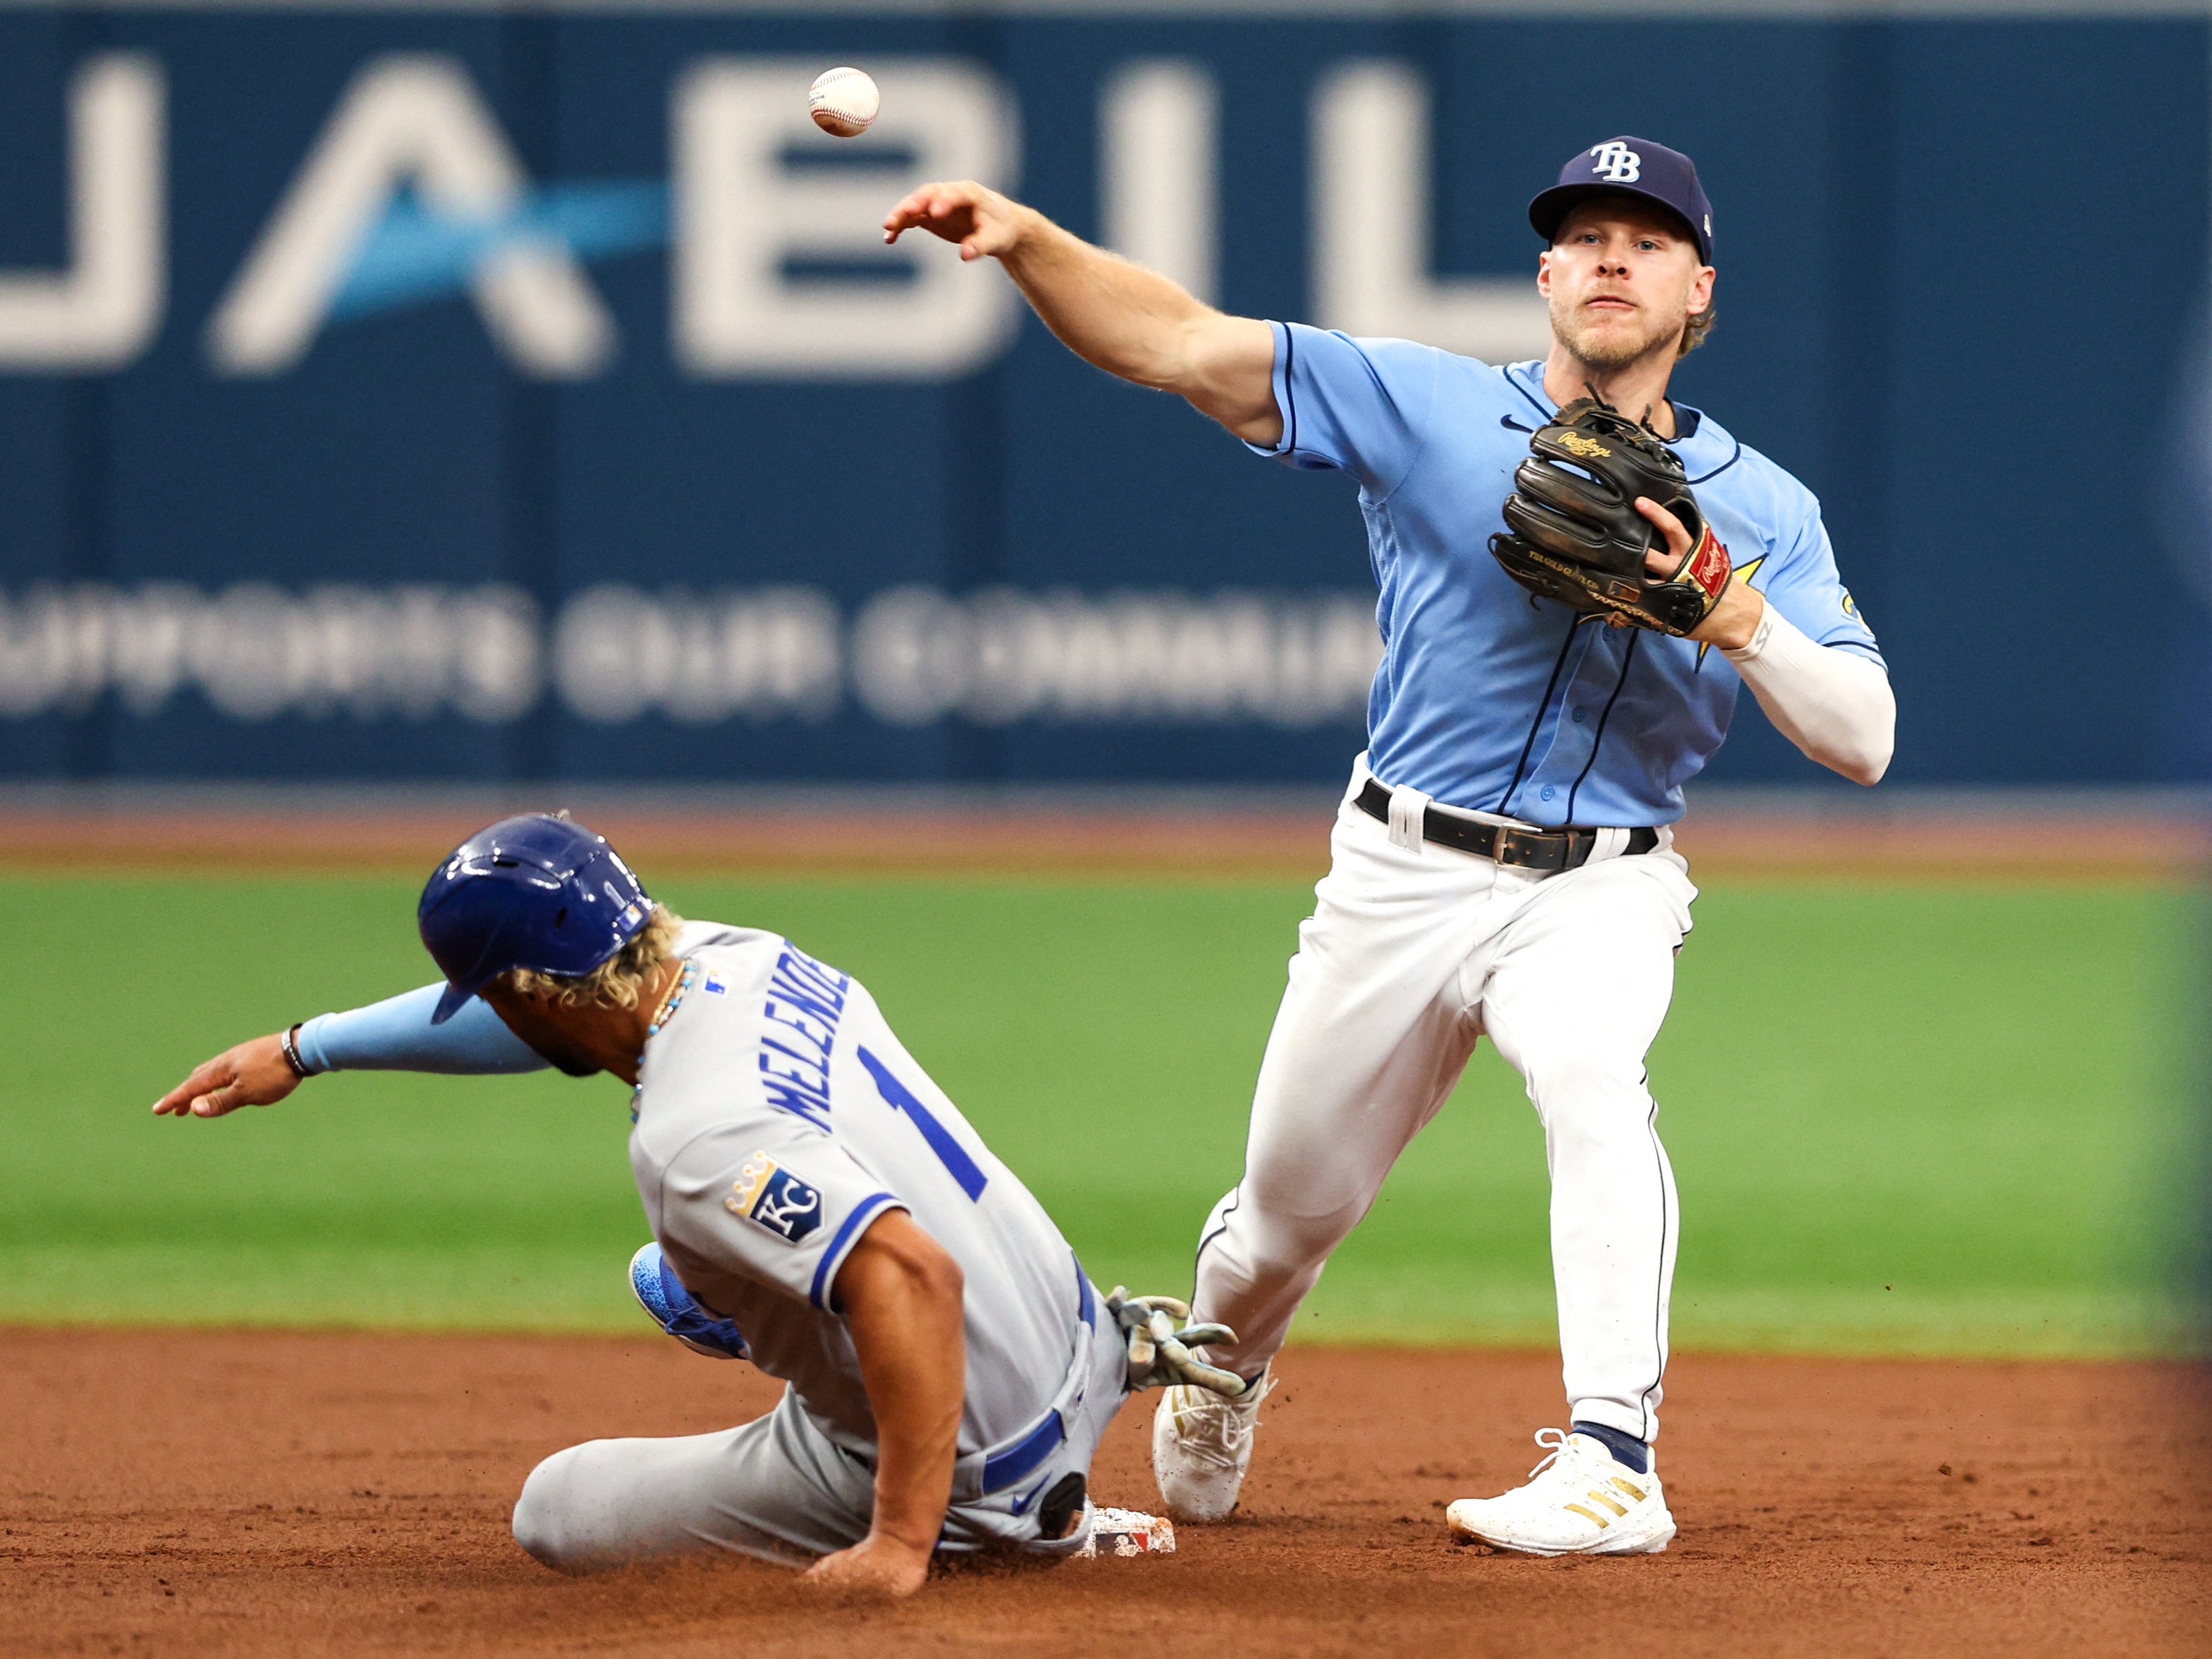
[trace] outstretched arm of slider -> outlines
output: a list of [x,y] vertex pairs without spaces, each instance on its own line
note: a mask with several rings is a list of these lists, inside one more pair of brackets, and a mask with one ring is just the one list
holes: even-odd
[[284,1058],[282,1048],[283,1033],[254,1038],[228,1049],[195,1067],[186,1079],[154,1103],[153,1114],[207,1118],[218,1117],[243,1106],[274,1104],[289,1096],[302,1079]]
[[[353,1069],[398,1070],[466,1075],[510,1073],[544,1068],[548,1062],[511,1031],[485,1002],[472,999],[441,1026],[429,1021],[445,988],[441,981],[347,1012],[322,1014],[292,1030],[294,1051],[307,1074]],[[215,1118],[246,1105],[271,1104],[286,1098],[303,1079],[283,1054],[283,1032],[241,1043],[204,1062],[153,1106],[154,1114]]]
[[964,1279],[957,1263],[902,1209],[878,1215],[848,1255],[834,1280],[835,1301],[848,1322],[878,1435],[872,1530],[860,1543],[821,1559],[805,1576],[820,1586],[866,1595],[904,1597],[921,1587],[949,1501],[965,1394]]
[[884,222],[888,243],[909,229],[921,229],[958,246],[963,260],[996,257],[1043,321],[1068,348],[1099,368],[1134,383],[1176,393],[1242,438],[1267,447],[1279,441],[1283,428],[1273,391],[1273,332],[1264,321],[1228,315],[1202,303],[1169,278],[1079,239],[1035,210],[972,181],[926,184],[899,202]]

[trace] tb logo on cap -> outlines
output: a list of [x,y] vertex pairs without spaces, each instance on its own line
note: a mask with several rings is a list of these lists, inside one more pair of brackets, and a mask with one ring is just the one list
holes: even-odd
[[1615,140],[1594,147],[1589,153],[1595,159],[1592,175],[1606,178],[1609,182],[1623,183],[1637,181],[1640,176],[1641,156],[1621,141]]

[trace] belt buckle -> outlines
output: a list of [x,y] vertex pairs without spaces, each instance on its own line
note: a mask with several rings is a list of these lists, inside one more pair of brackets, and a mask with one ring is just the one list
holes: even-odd
[[[1497,864],[1549,872],[1567,868],[1573,844],[1572,830],[1516,830],[1499,825],[1492,856]],[[1509,850],[1520,855],[1509,860]]]

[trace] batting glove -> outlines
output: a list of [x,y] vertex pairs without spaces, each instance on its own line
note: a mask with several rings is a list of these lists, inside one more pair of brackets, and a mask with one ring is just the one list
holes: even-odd
[[1219,1323],[1189,1324],[1190,1308],[1182,1300],[1165,1296],[1130,1297],[1125,1287],[1116,1286],[1105,1303],[1127,1345],[1128,1388],[1133,1391],[1156,1387],[1188,1385],[1201,1387],[1232,1399],[1243,1394],[1248,1385],[1242,1377],[1195,1358],[1190,1349],[1207,1344],[1236,1341],[1234,1330]]

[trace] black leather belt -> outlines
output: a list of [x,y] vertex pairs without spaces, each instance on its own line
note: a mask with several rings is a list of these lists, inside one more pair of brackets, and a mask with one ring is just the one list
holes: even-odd
[[[1525,830],[1476,822],[1430,805],[1424,812],[1424,840],[1509,866],[1553,872],[1578,867],[1589,860],[1601,831],[1596,829]],[[1357,805],[1368,815],[1388,824],[1392,791],[1370,777],[1357,796]],[[1630,830],[1625,854],[1650,853],[1659,843],[1658,831],[1647,826]]]

